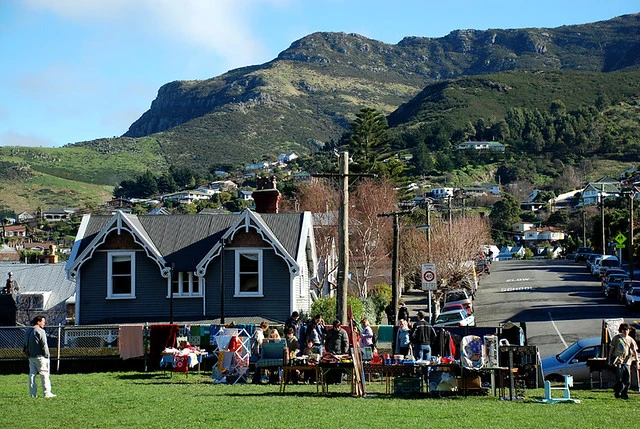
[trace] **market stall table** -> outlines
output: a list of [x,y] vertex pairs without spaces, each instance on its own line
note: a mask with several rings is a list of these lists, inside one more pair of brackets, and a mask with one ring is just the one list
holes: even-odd
[[328,376],[333,370],[334,372],[339,371],[346,374],[350,381],[351,387],[351,393],[355,395],[354,372],[354,366],[353,362],[328,363],[322,362],[318,365],[320,378],[319,382],[322,386],[322,393],[327,395],[328,391]]
[[302,375],[306,371],[315,371],[316,389],[316,393],[319,393],[319,387],[321,383],[321,374],[318,365],[286,365],[282,367],[282,371],[283,370],[280,387],[280,393],[285,393],[286,385],[290,383],[292,374],[299,370]]

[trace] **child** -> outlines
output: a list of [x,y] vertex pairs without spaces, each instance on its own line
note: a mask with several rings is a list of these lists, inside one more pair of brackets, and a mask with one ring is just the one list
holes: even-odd
[[[303,350],[302,355],[311,357],[311,355],[319,355],[320,351],[318,347],[315,346],[312,339],[308,339],[306,347]],[[315,377],[315,371],[308,370],[304,372],[304,381],[311,384],[316,382]],[[313,361],[309,360],[309,364],[317,364],[317,361]]]

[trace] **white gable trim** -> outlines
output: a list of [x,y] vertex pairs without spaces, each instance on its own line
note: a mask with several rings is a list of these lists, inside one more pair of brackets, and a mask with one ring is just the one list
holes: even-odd
[[[249,232],[250,228],[256,230],[260,235],[263,240],[270,244],[275,253],[283,259],[287,264],[291,274],[297,274],[300,268],[297,262],[286,250],[275,235],[259,216],[247,208],[241,214],[235,224],[231,226],[223,236],[221,241],[228,242],[232,241],[236,233],[240,231]],[[218,242],[205,256],[201,262],[196,266],[196,276],[204,276],[211,261],[219,255],[222,249],[222,243]],[[301,234],[301,240],[304,235],[306,234]]]
[[[149,242],[138,228],[133,223],[126,214],[118,210],[107,225],[101,230],[83,252],[74,259],[73,254],[78,252],[79,240],[74,243],[74,250],[67,266],[67,277],[71,280],[76,277],[82,264],[93,257],[93,255],[97,248],[105,242],[107,237],[111,232],[116,231],[118,235],[127,232],[131,234],[135,243],[141,246],[145,251],[148,257],[156,262],[162,273],[162,276],[166,278],[170,275],[171,271],[163,257],[153,243]],[[81,227],[77,236],[82,238],[86,232],[86,228],[85,219],[88,225],[90,215],[86,215],[83,219]]]

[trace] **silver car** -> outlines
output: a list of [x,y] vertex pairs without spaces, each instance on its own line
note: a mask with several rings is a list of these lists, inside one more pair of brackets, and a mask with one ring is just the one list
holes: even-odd
[[551,381],[563,381],[565,374],[572,375],[575,383],[590,382],[590,371],[586,364],[588,359],[599,357],[602,349],[600,336],[579,340],[557,355],[546,357],[542,359],[542,368],[544,379]]
[[625,301],[627,306],[632,308],[640,306],[640,287],[634,287],[630,289],[629,289],[625,295]]

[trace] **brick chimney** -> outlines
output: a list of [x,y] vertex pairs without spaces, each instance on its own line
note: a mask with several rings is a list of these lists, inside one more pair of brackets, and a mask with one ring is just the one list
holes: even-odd
[[270,178],[266,177],[257,177],[257,190],[252,193],[255,204],[255,210],[259,213],[279,213],[279,203],[282,196],[276,187],[276,179],[274,175]]

